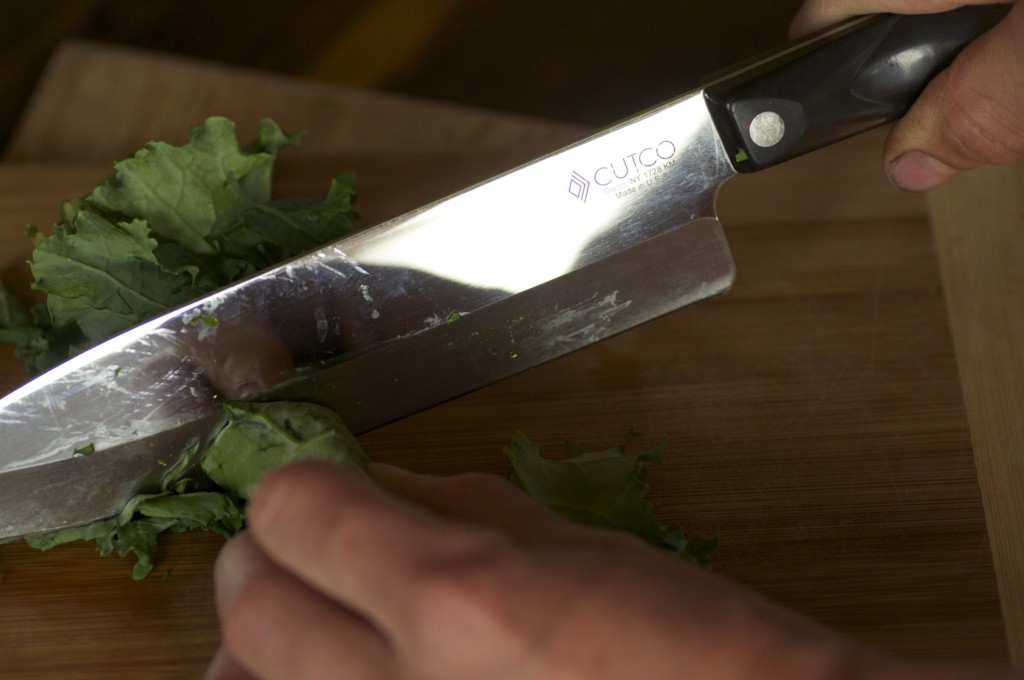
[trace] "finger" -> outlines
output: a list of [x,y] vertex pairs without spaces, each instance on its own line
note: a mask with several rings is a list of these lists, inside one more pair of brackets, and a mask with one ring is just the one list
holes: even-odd
[[912,14],[927,14],[945,11],[966,5],[1001,4],[1012,4],[1015,0],[807,0],[794,17],[791,23],[789,32],[791,37],[797,37],[827,28],[851,16],[879,13]]
[[249,673],[232,659],[224,647],[220,647],[215,655],[204,676],[205,680],[257,680],[256,677]]
[[240,673],[245,670],[265,680],[308,679],[343,677],[357,679],[378,676],[377,671],[391,662],[389,648],[383,636],[363,619],[303,583],[269,559],[247,533],[227,542],[215,564],[216,601],[221,623],[224,651],[218,658],[221,672],[236,674],[225,677],[248,677]]
[[893,183],[907,190],[924,191],[939,185],[961,171],[984,165],[1009,163],[1024,156],[1024,88],[1019,77],[1024,71],[1024,3],[1017,3],[1004,21],[968,46],[948,68],[931,82],[905,117],[894,126],[883,152],[883,161]]
[[494,475],[484,474],[468,474],[446,477],[418,474],[388,465],[374,464],[369,469],[372,478],[398,496],[446,516],[493,527],[509,534],[518,540],[528,543],[564,542],[580,532],[578,527],[530,497],[515,485]]
[[453,572],[466,565],[477,566],[500,563],[515,543],[500,533],[439,516],[399,498],[364,477],[330,464],[303,463],[285,467],[271,474],[257,490],[249,509],[249,529],[267,554],[296,575],[371,620],[395,640],[400,641],[423,612],[416,610],[435,575]]

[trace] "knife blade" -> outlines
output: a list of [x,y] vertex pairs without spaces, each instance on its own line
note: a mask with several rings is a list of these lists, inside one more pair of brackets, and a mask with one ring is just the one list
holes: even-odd
[[729,289],[736,273],[714,204],[718,189],[732,175],[766,168],[900,117],[927,82],[966,45],[1005,15],[1007,6],[983,6],[912,17],[885,15],[857,19],[761,57],[708,85],[610,127],[571,146],[437,202],[297,258],[143,324],[76,356],[0,400],[0,539],[53,530],[116,515],[131,496],[152,488],[186,449],[201,445],[217,426],[225,399],[303,399],[336,409],[357,434],[460,395]]

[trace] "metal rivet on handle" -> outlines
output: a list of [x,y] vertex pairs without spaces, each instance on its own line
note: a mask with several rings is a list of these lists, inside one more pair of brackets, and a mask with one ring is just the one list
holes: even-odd
[[750,139],[757,145],[764,148],[775,146],[782,140],[785,132],[785,121],[779,114],[773,111],[764,111],[756,116],[752,121],[749,128]]

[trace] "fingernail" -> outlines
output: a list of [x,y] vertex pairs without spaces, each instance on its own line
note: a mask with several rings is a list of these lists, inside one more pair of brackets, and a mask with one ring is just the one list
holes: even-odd
[[911,151],[905,153],[894,160],[889,166],[889,179],[896,187],[906,191],[919,192],[927,191],[944,183],[956,175],[958,171],[935,158],[921,151]]

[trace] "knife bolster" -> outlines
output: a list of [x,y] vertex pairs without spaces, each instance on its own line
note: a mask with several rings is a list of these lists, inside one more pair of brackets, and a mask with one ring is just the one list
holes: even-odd
[[[722,140],[738,173],[763,169],[884,124],[902,117],[934,76],[947,67],[966,45],[1004,18],[1011,5],[979,5],[929,15],[901,15],[887,14],[862,17],[793,43],[770,56],[763,58],[704,88],[706,102]],[[773,124],[771,135],[765,136],[758,124],[768,113]]]

